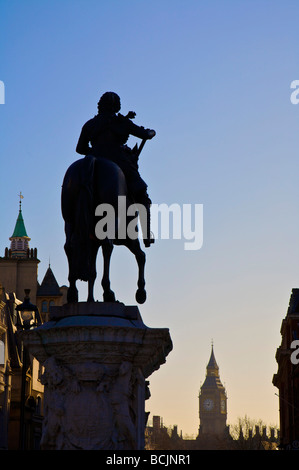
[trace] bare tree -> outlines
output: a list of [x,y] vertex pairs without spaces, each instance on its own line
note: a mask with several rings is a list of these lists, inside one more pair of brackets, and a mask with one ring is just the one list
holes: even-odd
[[270,450],[275,449],[277,444],[277,440],[275,437],[275,431],[277,435],[277,426],[270,426],[270,435],[267,431],[267,425],[261,420],[252,420],[246,414],[244,418],[239,417],[236,425],[230,425],[230,433],[234,441],[236,449],[245,450]]

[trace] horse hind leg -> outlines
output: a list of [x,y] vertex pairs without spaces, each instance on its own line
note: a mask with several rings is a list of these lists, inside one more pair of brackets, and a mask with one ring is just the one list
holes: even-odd
[[71,303],[78,302],[78,291],[76,286],[76,282],[77,280],[74,274],[73,263],[73,255],[72,251],[68,245],[68,243],[66,243],[64,247],[67,256],[69,268],[69,274],[68,278],[69,282],[69,285],[67,293],[67,303]]
[[113,249],[113,244],[110,240],[105,240],[103,243],[102,247],[103,259],[103,275],[102,279],[101,284],[103,288],[103,298],[104,302],[114,302],[116,301],[114,292],[111,290],[110,285],[110,264],[111,256]]

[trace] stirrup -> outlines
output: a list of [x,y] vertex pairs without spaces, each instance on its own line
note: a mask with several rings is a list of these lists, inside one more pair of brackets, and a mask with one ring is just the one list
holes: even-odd
[[143,240],[145,247],[150,247],[151,244],[155,243],[154,233],[150,232],[150,236],[147,238]]

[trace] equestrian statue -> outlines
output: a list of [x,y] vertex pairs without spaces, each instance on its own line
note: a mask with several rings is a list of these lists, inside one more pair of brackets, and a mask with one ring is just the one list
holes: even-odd
[[[69,286],[67,298],[68,303],[78,302],[78,291],[76,285],[76,280],[82,280],[88,282],[88,302],[94,302],[94,284],[96,277],[96,261],[98,250],[101,246],[103,257],[103,274],[102,278],[103,298],[104,302],[116,302],[115,294],[110,287],[110,260],[114,245],[122,245],[127,247],[135,256],[138,266],[138,276],[137,289],[135,298],[138,303],[145,303],[146,297],[144,271],[146,256],[140,245],[139,237],[119,236],[120,219],[119,198],[123,197],[126,208],[144,206],[146,216],[142,219],[139,213],[144,246],[148,248],[155,241],[150,229],[150,211],[151,201],[147,192],[147,185],[141,177],[138,170],[138,158],[146,140],[151,139],[156,135],[155,131],[135,125],[132,121],[137,114],[131,110],[125,117],[120,112],[121,105],[119,96],[113,92],[105,92],[98,102],[98,114],[86,122],[82,128],[76,148],[77,153],[85,156],[70,165],[65,174],[62,187],[61,201],[62,213],[65,224],[65,231],[66,239],[64,247],[67,256],[69,269]],[[96,208],[103,204],[113,208],[115,216],[113,221],[115,228],[114,236],[97,237],[95,229],[97,223]],[[141,145],[132,149],[126,144],[130,135],[143,139]],[[136,214],[126,218],[126,225],[139,215],[137,209]]]

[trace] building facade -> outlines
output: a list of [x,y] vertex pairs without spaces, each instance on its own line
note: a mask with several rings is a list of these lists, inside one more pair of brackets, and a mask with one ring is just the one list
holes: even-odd
[[[25,289],[30,289],[30,302],[38,306],[43,321],[47,321],[50,306],[65,304],[67,286],[59,287],[51,268],[49,267],[41,284],[38,281],[38,267],[37,248],[31,249],[29,245],[30,240],[25,227],[20,199],[19,211],[13,233],[10,239],[10,246],[5,248],[3,257],[0,257],[0,449],[16,450],[21,448],[30,449],[38,449],[41,436],[41,431],[43,416],[43,386],[40,379],[43,371],[42,367],[36,359],[29,356],[25,370],[23,366],[26,352],[23,348],[18,329],[18,319],[17,306],[24,302]],[[25,384],[25,394],[22,393],[22,384]],[[23,440],[19,438],[25,436]]]
[[283,320],[281,326],[281,344],[276,352],[276,359],[278,366],[277,372],[273,377],[273,385],[278,388],[280,421],[280,449],[299,449],[299,349],[299,288],[292,289],[289,305],[286,316]]

